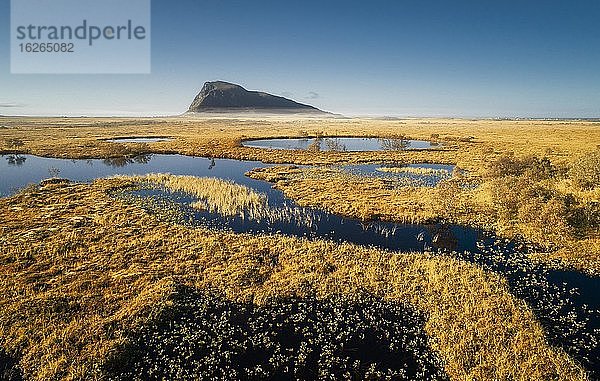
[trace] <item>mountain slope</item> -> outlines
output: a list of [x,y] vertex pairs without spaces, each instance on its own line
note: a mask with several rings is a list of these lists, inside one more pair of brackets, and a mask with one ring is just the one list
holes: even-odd
[[203,112],[218,111],[225,112],[229,111],[250,110],[281,112],[301,112],[322,113],[322,111],[312,106],[299,103],[287,98],[276,96],[263,92],[253,91],[249,91],[238,85],[222,81],[215,81],[213,82],[206,82],[200,92],[189,107],[188,112]]

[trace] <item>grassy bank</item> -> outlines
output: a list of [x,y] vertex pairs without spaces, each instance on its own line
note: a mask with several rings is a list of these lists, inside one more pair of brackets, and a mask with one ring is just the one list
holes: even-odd
[[104,375],[118,363],[125,350],[135,344],[135,338],[157,325],[165,311],[172,311],[177,290],[184,287],[201,292],[211,290],[228,301],[268,307],[291,298],[326,300],[340,296],[366,302],[373,299],[410,304],[423,314],[429,346],[443,362],[445,372],[451,379],[586,380],[585,372],[562,351],[548,346],[541,327],[528,307],[510,294],[505,280],[478,267],[448,257],[413,254],[398,254],[352,245],[279,236],[258,236],[227,233],[167,224],[145,213],[143,209],[110,198],[106,192],[134,184],[134,179],[117,178],[97,181],[91,185],[59,183],[30,188],[13,197],[0,199],[0,291],[4,296],[0,302],[0,347],[19,360],[24,373],[30,379],[93,379]]

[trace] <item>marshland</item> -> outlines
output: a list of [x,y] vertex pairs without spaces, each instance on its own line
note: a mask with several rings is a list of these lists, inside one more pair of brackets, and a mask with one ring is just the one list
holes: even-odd
[[5,379],[311,379],[590,380],[600,378],[600,121],[416,119],[382,120],[375,119],[266,117],[254,116],[231,117],[117,118],[0,118],[0,271],[0,370]]

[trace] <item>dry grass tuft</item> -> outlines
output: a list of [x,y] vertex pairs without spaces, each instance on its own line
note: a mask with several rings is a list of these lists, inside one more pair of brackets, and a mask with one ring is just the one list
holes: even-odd
[[201,178],[190,176],[178,176],[167,174],[150,174],[133,179],[137,181],[153,183],[163,186],[172,191],[178,191],[187,193],[198,198],[198,200],[192,204],[192,207],[202,210],[207,210],[211,212],[216,212],[225,216],[243,215],[247,213],[251,216],[262,215],[267,208],[267,199],[265,195],[260,194],[245,186],[237,184],[233,182],[215,178]]

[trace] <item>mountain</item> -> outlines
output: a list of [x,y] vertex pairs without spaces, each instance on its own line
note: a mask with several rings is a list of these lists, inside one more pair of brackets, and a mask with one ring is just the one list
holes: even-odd
[[247,111],[259,111],[277,113],[326,113],[310,105],[302,104],[286,98],[269,94],[264,92],[253,91],[249,91],[239,85],[221,81],[214,81],[212,82],[206,82],[200,92],[189,107],[188,112],[196,113],[201,112],[224,112]]

